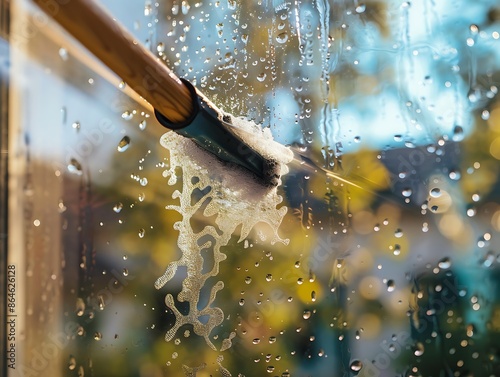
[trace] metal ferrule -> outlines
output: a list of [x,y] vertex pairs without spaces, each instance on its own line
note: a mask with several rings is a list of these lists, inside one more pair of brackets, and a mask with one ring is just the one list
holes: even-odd
[[239,165],[252,173],[267,185],[275,186],[279,178],[275,171],[276,169],[276,163],[267,159],[259,153],[247,145],[242,139],[231,130],[230,117],[229,122],[220,120],[224,116],[218,111],[212,107],[198,95],[195,88],[188,81],[181,79],[184,84],[189,88],[193,101],[193,106],[194,110],[192,116],[184,122],[180,123],[173,123],[166,117],[155,109],[155,115],[158,121],[165,127],[172,130],[181,135],[192,139],[197,145],[213,154],[223,161]]

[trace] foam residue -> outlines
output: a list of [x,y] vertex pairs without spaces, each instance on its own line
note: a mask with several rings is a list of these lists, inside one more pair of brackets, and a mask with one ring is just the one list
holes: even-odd
[[286,164],[290,162],[293,158],[293,152],[288,148],[274,141],[270,129],[268,128],[261,129],[258,125],[244,118],[231,116],[231,124],[226,126],[231,128],[231,130],[239,136],[249,146],[261,154],[261,155],[270,160],[277,161],[281,166],[281,175],[286,174],[288,171]]
[[206,365],[204,363],[199,366],[195,367],[190,367],[186,365],[183,365],[182,367],[185,377],[196,377],[198,371],[205,369]]
[[[253,228],[259,223],[267,224],[269,229],[267,241],[288,243],[278,235],[278,229],[288,208],[281,205],[282,198],[277,192],[277,188],[265,187],[254,179],[246,170],[223,163],[214,156],[198,147],[191,141],[173,132],[168,132],[161,138],[161,144],[170,151],[170,167],[163,174],[168,180],[168,185],[175,185],[180,178],[182,189],[174,191],[172,197],[178,201],[179,205],[167,205],[167,209],[174,210],[181,214],[182,220],[175,223],[174,227],[179,233],[177,244],[182,253],[181,258],[168,264],[163,275],[156,280],[155,287],[160,289],[175,276],[178,267],[185,266],[188,274],[182,283],[182,289],[177,298],[179,302],[189,302],[189,311],[186,315],[179,311],[171,294],[166,294],[165,303],[173,312],[176,318],[175,325],[164,335],[167,341],[172,340],[180,327],[189,323],[197,335],[202,336],[212,349],[218,350],[209,337],[214,329],[224,321],[224,314],[222,309],[216,306],[216,295],[224,286],[223,281],[218,281],[210,287],[206,286],[207,280],[218,275],[220,263],[227,258],[221,248],[227,245],[232,236],[240,226],[239,242],[245,240]],[[286,163],[292,157],[283,146],[279,153],[270,149],[267,153],[280,165],[282,175],[286,172]],[[216,217],[198,233],[192,229],[191,218]],[[213,266],[211,270],[204,273],[202,251],[213,253]],[[200,307],[200,293],[202,289],[210,292],[208,301],[205,306]],[[230,347],[233,333],[228,339],[224,339],[219,349],[224,350]],[[273,141],[269,138],[264,138],[259,146],[261,152],[263,146],[272,146]],[[242,129],[245,134],[252,135],[249,129]],[[176,174],[179,170],[183,171],[181,177]],[[249,145],[253,147],[256,141],[250,141]]]

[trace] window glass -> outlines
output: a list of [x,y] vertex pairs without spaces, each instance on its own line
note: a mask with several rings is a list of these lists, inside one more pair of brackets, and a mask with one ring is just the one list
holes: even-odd
[[9,123],[2,117],[2,162],[8,163],[7,185],[0,186],[7,198],[6,361],[3,367],[9,376],[406,376],[494,376],[499,374],[498,235],[500,231],[499,177],[500,143],[500,109],[497,98],[500,75],[500,6],[497,1],[305,0],[199,0],[102,0],[98,3],[178,76],[189,81],[221,110],[234,116],[234,124],[253,125],[259,135],[258,144],[284,163],[278,187],[262,185],[247,171],[222,162],[183,137],[162,127],[142,98],[29,0],[10,2],[10,31],[2,43],[2,96]]

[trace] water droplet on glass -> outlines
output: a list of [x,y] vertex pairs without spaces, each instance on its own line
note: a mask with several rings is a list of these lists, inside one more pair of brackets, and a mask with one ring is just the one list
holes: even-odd
[[64,48],[61,47],[59,50],[59,55],[63,61],[67,61],[69,56],[68,53],[68,51]]
[[157,50],[161,55],[165,50],[165,45],[161,42],[160,43],[159,42],[157,46]]
[[189,1],[183,0],[181,4],[181,6],[182,14],[187,15],[190,9]]
[[285,32],[281,33],[276,36],[276,41],[281,44],[286,43],[288,39],[288,34]]
[[305,319],[309,319],[311,316],[311,311],[309,310],[304,310],[303,314],[303,318]]
[[142,228],[141,228],[138,233],[138,234],[140,238],[144,238],[145,234],[145,230]]
[[257,76],[257,80],[260,82],[263,82],[266,78],[267,77],[266,73],[262,73]]
[[464,138],[464,131],[462,127],[457,125],[454,128],[453,133],[452,140],[456,142],[462,141]]
[[442,259],[438,262],[438,267],[441,269],[449,269],[451,266],[451,262],[450,258],[446,257]]
[[466,329],[466,333],[468,337],[472,337],[474,334],[475,329],[473,324],[468,324],[470,325],[467,325]]
[[113,206],[113,211],[116,213],[120,213],[123,208],[123,204],[120,202],[119,202]]
[[456,181],[460,180],[461,176],[461,172],[458,170],[451,170],[449,173],[449,178],[452,180]]
[[122,116],[123,119],[127,120],[131,120],[133,117],[133,113],[129,111],[124,111],[121,116]]
[[76,130],[77,131],[79,131],[81,127],[81,126],[80,122],[77,121],[72,123],[72,128]]
[[139,125],[139,129],[142,131],[146,129],[147,125],[147,124],[146,120],[144,120],[140,122]]
[[147,178],[141,178],[139,181],[139,182],[141,186],[145,186],[149,183],[148,182]]
[[359,4],[355,9],[356,13],[361,14],[359,13],[364,13],[366,9],[366,5],[364,4]]
[[98,295],[97,299],[98,301],[98,306],[100,310],[104,310],[105,306],[104,297],[102,295]]
[[269,343],[272,344],[276,342],[276,337],[272,336],[269,338]]
[[123,81],[121,81],[118,86],[119,89],[124,89],[126,87],[126,83]]
[[127,268],[124,268],[122,272],[123,276],[125,276],[125,277],[129,275],[129,272]]
[[431,154],[436,152],[436,148],[437,149],[435,145],[433,144],[428,144],[426,148],[427,152],[431,153]]
[[266,277],[266,281],[268,281],[268,282],[272,280],[272,274],[267,274]]
[[353,360],[350,365],[350,368],[353,373],[358,374],[361,369],[362,369],[363,365],[364,364],[360,361],[358,360]]
[[403,196],[408,198],[409,197],[412,195],[412,189],[410,188],[406,188],[402,190],[402,194]]
[[245,300],[244,299],[240,299],[239,301],[239,305],[242,306],[245,304]]
[[422,356],[424,353],[424,345],[422,343],[418,342],[417,343],[415,346],[414,353],[415,356]]
[[83,173],[81,164],[75,159],[73,157],[70,161],[70,162],[68,165],[68,171],[73,174],[80,175],[84,174]]
[[76,369],[76,360],[74,356],[70,355],[68,363],[68,366],[69,370],[73,370]]
[[130,142],[131,142],[130,138],[128,136],[124,136],[120,141],[117,147],[118,152],[123,152],[127,150],[130,146]]
[[403,232],[402,230],[398,228],[398,230],[397,228],[394,234],[396,238],[401,238],[403,236]]
[[95,332],[94,335],[94,340],[97,340],[98,341],[102,339],[102,334],[99,332]]
[[150,1],[146,1],[144,9],[144,15],[147,16],[151,15],[152,11],[152,5]]
[[260,343],[260,339],[258,338],[254,338],[252,342],[254,344],[259,344]]
[[387,291],[389,292],[393,292],[395,289],[395,284],[394,280],[390,279],[387,282]]
[[249,276],[248,275],[245,279],[245,283],[248,284],[250,284],[252,282],[252,278]]
[[309,273],[309,282],[314,282],[316,278],[316,276],[312,270],[310,270]]
[[219,23],[217,24],[216,25],[216,30],[219,32],[223,31],[224,25],[223,23]]
[[396,244],[394,246],[393,254],[396,256],[400,255],[401,251],[400,245]]
[[430,196],[434,198],[437,198],[441,196],[441,192],[440,188],[432,188],[430,191]]
[[[468,93],[468,98],[471,103],[475,103],[480,101],[482,98],[482,93],[480,89],[478,88],[471,88],[469,92]],[[475,44],[473,40],[469,38],[468,41],[471,40],[471,45]]]

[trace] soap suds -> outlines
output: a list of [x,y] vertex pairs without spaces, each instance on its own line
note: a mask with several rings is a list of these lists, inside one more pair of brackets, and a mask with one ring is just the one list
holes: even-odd
[[[207,280],[219,274],[219,264],[227,257],[220,249],[227,245],[237,228],[241,226],[239,242],[244,241],[257,223],[265,223],[270,227],[271,235],[267,240],[271,243],[279,242],[287,244],[288,240],[282,239],[278,233],[278,229],[287,210],[286,206],[280,206],[282,198],[277,192],[277,187],[266,187],[259,183],[244,169],[222,162],[214,156],[198,147],[191,141],[173,132],[167,132],[161,139],[161,145],[170,151],[170,167],[163,174],[168,180],[168,185],[175,185],[180,178],[182,189],[172,193],[173,199],[178,199],[178,205],[167,205],[167,209],[176,211],[182,216],[182,220],[175,223],[174,228],[179,231],[177,244],[182,254],[179,260],[169,263],[164,272],[155,282],[155,288],[160,289],[175,276],[178,267],[182,266],[187,268],[187,276],[182,283],[182,289],[177,297],[178,301],[189,303],[189,313],[183,314],[175,305],[174,297],[170,294],[166,295],[165,302],[175,315],[176,321],[172,328],[164,335],[167,341],[172,340],[181,326],[190,324],[197,335],[202,336],[212,349],[217,350],[210,338],[212,331],[224,321],[224,314],[222,309],[216,306],[216,295],[225,285],[220,279],[210,287],[205,287]],[[251,129],[244,121],[235,119],[233,123],[239,127],[236,132],[240,132],[248,145],[280,164],[281,176],[287,172],[286,163],[290,162],[292,154],[289,150],[273,141],[270,135],[258,130]],[[204,206],[202,214],[207,218],[215,215],[215,225],[207,225],[199,232],[194,231],[190,221],[195,216],[200,216],[199,210]],[[214,264],[211,270],[203,274],[203,261],[202,250],[212,252]],[[200,308],[200,293],[202,289],[210,291],[208,302]],[[231,346],[231,337],[222,341],[219,350],[225,350]],[[179,177],[175,174],[181,169],[183,174]],[[209,240],[199,245],[201,238]],[[257,131],[258,137],[251,136]],[[193,192],[199,194],[193,198]]]

